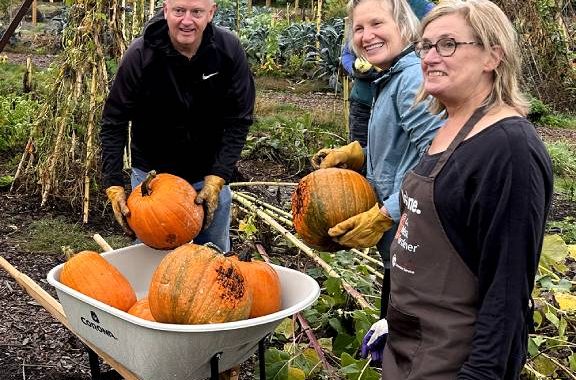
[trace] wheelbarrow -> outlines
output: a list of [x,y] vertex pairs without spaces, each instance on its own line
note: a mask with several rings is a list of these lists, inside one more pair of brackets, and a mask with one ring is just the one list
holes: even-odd
[[[216,380],[219,373],[236,366],[248,358],[258,348],[261,379],[264,373],[264,338],[284,319],[310,306],[320,294],[318,283],[310,277],[297,271],[278,266],[273,266],[279,275],[282,288],[282,310],[266,316],[243,321],[208,325],[181,325],[163,324],[142,320],[89,298],[61,284],[58,280],[62,265],[52,268],[47,279],[56,289],[61,304],[35,282],[0,256],[0,265],[42,306],[55,318],[78,337],[86,346],[89,355],[92,375],[95,380],[99,375],[98,355],[127,380],[143,379],[193,379],[209,377]],[[103,253],[104,257],[119,268],[129,279],[140,297],[146,293],[151,274],[159,261],[166,255],[167,251],[159,251],[140,245]]]
[[[142,380],[173,380],[215,378],[215,374],[237,366],[249,358],[260,347],[264,338],[271,333],[282,320],[308,307],[315,302],[320,293],[319,285],[314,279],[304,273],[280,266],[272,265],[279,276],[282,292],[282,307],[280,311],[264,316],[240,321],[214,324],[184,325],[153,322],[141,319],[88,297],[60,283],[59,279],[63,264],[52,269],[46,278],[55,289],[66,316],[70,329],[83,340],[108,356]],[[145,296],[154,270],[168,252],[153,249],[142,244],[102,253],[102,256],[122,272],[131,283],[139,299]]]

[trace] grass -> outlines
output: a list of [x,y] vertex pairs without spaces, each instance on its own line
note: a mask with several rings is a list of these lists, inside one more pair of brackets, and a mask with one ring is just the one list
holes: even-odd
[[[81,225],[68,222],[64,217],[58,216],[56,217],[46,217],[32,223],[23,236],[22,247],[31,252],[62,253],[64,247],[69,247],[75,252],[86,250],[91,250],[99,252],[103,250],[95,243],[92,236],[99,231],[92,231]],[[131,244],[131,240],[123,235],[102,236],[114,248],[120,248]]]

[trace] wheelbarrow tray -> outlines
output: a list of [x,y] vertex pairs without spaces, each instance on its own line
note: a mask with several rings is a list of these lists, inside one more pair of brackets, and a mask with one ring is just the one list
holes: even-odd
[[[304,273],[280,266],[273,265],[280,278],[282,293],[282,307],[280,311],[264,316],[240,321],[214,324],[188,325],[158,323],[141,319],[86,296],[62,284],[59,280],[63,264],[54,267],[48,274],[47,280],[55,289],[71,327],[74,332],[113,358],[143,380],[173,380],[204,379],[211,375],[210,359],[219,354],[218,367],[221,372],[245,361],[257,350],[259,341],[274,330],[282,320],[308,307],[315,302],[320,293],[319,285],[314,279]],[[101,255],[127,277],[140,299],[147,295],[152,274],[162,259],[169,251],[156,250],[141,244],[104,253]]]

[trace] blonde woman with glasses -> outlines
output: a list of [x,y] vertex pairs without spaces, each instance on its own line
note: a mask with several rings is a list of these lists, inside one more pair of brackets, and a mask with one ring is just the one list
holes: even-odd
[[532,293],[553,186],[550,158],[534,127],[525,117],[529,106],[519,89],[520,55],[513,26],[501,10],[492,2],[485,0],[449,0],[440,2],[422,21],[421,34],[414,46],[421,63],[424,80],[419,99],[426,100],[432,95],[431,112],[445,116],[445,123],[416,167],[406,175],[401,188],[401,216],[399,228],[391,246],[391,296],[387,315],[389,335],[383,358],[383,380],[518,379],[526,359],[528,333],[532,326]]

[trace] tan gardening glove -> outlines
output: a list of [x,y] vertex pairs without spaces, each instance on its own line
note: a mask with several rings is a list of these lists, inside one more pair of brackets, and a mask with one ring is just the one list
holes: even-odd
[[383,234],[391,228],[394,223],[392,219],[381,211],[379,205],[375,204],[371,209],[363,213],[358,214],[336,225],[328,230],[328,234],[338,243],[346,247],[353,248],[368,248],[374,246],[382,238]]
[[364,153],[359,141],[355,141],[347,145],[337,148],[332,149],[328,148],[324,148],[318,151],[311,159],[312,165],[314,169],[336,167],[354,170],[355,171],[361,170],[364,162]]
[[220,192],[225,183],[224,179],[215,175],[209,175],[204,178],[204,185],[203,187],[196,197],[195,202],[197,204],[202,204],[204,207],[204,221],[203,230],[209,227],[213,221],[214,213],[218,206]]
[[107,196],[111,203],[113,210],[114,216],[116,220],[125,232],[127,234],[134,237],[134,232],[130,228],[125,218],[131,213],[127,206],[125,190],[122,186],[111,186],[106,189]]

